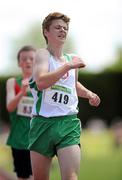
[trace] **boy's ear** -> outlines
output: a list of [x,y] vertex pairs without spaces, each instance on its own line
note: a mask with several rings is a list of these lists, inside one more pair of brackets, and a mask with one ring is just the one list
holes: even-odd
[[48,32],[45,28],[44,31],[44,35],[47,36]]

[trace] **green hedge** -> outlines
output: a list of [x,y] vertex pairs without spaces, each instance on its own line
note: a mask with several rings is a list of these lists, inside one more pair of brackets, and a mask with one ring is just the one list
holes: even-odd
[[0,80],[0,121],[9,122],[9,118],[8,113],[6,109],[6,79],[7,81],[8,77],[1,77]]
[[99,74],[81,74],[79,80],[83,85],[94,92],[95,92],[99,95],[101,99],[101,103],[99,107],[93,107],[88,104],[88,103],[89,102],[84,99],[80,99],[79,108],[80,106],[80,111],[79,115],[83,123],[83,125],[85,125],[88,119],[96,117],[97,118],[101,118],[105,121],[108,126],[110,125],[112,120],[117,117],[122,117],[122,105],[121,107],[122,98],[121,94],[122,90],[121,81],[122,83],[122,73],[101,73]]
[[[102,118],[108,126],[109,126],[112,120],[117,117],[122,117],[122,106],[121,104],[122,100],[121,91],[122,93],[122,88],[121,84],[122,80],[122,73],[112,73],[108,72],[110,73],[102,73],[96,74],[84,73],[86,74],[79,73],[79,81],[86,87],[99,95],[101,99],[101,103],[99,107],[93,107],[89,105],[88,100],[81,98],[79,100],[79,115],[78,115],[82,122],[82,125],[85,126],[87,122],[90,118]],[[7,77],[4,77],[0,78],[0,120],[9,122],[9,119],[8,114],[6,110],[6,92],[5,88],[6,80],[9,78]]]

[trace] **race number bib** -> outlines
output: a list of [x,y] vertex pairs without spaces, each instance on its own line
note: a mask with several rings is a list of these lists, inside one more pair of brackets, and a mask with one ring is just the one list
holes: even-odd
[[45,92],[45,96],[44,101],[49,104],[51,105],[55,105],[66,106],[64,107],[68,106],[71,106],[73,102],[72,91],[72,89],[68,87],[60,85],[56,85],[52,86],[53,87],[47,89]]
[[23,96],[21,100],[20,100],[18,105],[17,108],[17,114],[22,116],[31,117],[32,108],[33,106],[33,102],[34,102],[32,97]]

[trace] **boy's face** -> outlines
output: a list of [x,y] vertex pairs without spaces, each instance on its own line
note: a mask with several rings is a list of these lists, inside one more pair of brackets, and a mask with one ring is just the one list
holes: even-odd
[[61,19],[56,19],[58,20],[53,20],[50,26],[48,32],[46,29],[45,31],[45,35],[47,38],[49,43],[53,42],[54,43],[63,43],[65,42],[68,31],[68,27],[67,23],[66,23]]
[[19,60],[18,63],[19,67],[21,68],[24,73],[30,73],[31,75],[32,71],[33,64],[35,57],[35,52],[31,50],[29,51],[22,51],[20,54]]

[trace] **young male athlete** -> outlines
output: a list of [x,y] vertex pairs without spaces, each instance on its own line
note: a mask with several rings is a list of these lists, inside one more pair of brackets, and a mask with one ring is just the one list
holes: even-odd
[[10,133],[8,137],[7,144],[11,147],[13,158],[14,165],[14,169],[17,175],[18,179],[19,180],[24,180],[31,179],[32,172],[31,167],[30,156],[30,152],[31,151],[27,150],[29,141],[28,138],[28,134],[30,126],[30,119],[32,108],[33,102],[33,98],[31,94],[30,89],[28,85],[29,79],[32,74],[32,69],[33,63],[35,56],[35,48],[31,46],[23,46],[19,51],[17,55],[18,62],[18,66],[20,67],[22,71],[22,75],[19,77],[15,78],[11,78],[7,80],[7,86],[6,84],[7,93],[7,98],[6,96],[7,104],[7,109],[9,113],[10,117],[11,126],[10,131]]
[[65,15],[59,12],[55,12],[48,15],[44,20],[42,26],[43,30],[43,34],[46,40],[47,45],[47,49],[41,49],[37,51],[35,61],[33,68],[33,76],[29,83],[34,99],[34,104],[32,112],[33,118],[31,119],[31,123],[29,137],[29,148],[31,151],[31,155],[33,174],[35,180],[49,180],[49,174],[52,158],[56,154],[59,162],[59,163],[62,180],[77,180],[78,173],[80,166],[80,136],[81,130],[80,121],[77,117],[78,109],[77,107],[78,103],[78,96],[83,97],[88,99],[90,104],[94,106],[98,106],[100,102],[100,98],[94,93],[90,91],[78,82],[77,77],[77,72],[78,68],[83,68],[85,65],[83,61],[78,57],[71,54],[67,54],[63,53],[63,46],[65,42],[67,35],[69,27],[69,23],[70,19]]

